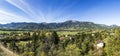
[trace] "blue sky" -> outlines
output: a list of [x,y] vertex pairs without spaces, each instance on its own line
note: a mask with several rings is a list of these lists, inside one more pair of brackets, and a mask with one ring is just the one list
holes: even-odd
[[101,24],[111,25],[113,24],[120,25],[120,0],[0,0],[0,23],[3,24],[14,22],[35,22],[39,23],[42,22],[46,22],[50,23],[51,22],[62,22],[68,20],[73,20],[84,21],[88,21]]

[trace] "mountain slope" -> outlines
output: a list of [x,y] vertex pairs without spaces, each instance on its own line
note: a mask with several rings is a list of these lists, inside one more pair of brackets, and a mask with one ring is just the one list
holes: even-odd
[[0,25],[0,28],[3,29],[106,29],[119,27],[117,26],[113,27],[115,26],[109,26],[101,24],[96,24],[92,22],[82,22],[70,20],[67,21],[59,23],[24,23],[26,22],[17,23],[3,24]]

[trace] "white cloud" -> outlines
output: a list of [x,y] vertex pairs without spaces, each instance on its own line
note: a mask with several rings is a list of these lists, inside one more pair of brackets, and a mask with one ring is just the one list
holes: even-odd
[[40,20],[38,19],[44,20],[44,16],[42,12],[39,10],[39,14],[38,11],[34,10],[37,8],[34,8],[27,3],[26,4],[25,0],[6,0],[7,2],[18,8],[27,14],[31,17],[34,19],[32,20]]
[[[70,8],[74,5],[74,3],[65,7],[64,6],[63,8],[64,4],[54,10],[53,10],[51,6],[49,11],[49,8],[47,13],[44,12],[43,14],[44,9],[42,12],[40,8],[34,8],[32,4],[29,4],[29,2],[30,0],[29,1],[25,0],[4,0],[4,2],[6,2],[12,5],[13,6],[14,6],[24,12],[28,15],[30,16],[27,18],[31,18],[31,20],[38,22],[47,22],[60,21],[62,17],[63,20],[66,19],[70,18],[71,15],[66,15],[68,16],[64,15],[64,13],[65,11]],[[13,11],[12,14],[11,16],[11,13],[9,14],[10,16],[9,15],[9,19],[12,18],[13,20],[13,16],[12,16],[13,15],[16,17],[14,18],[18,18],[22,16],[16,16],[16,13],[15,15]],[[3,16],[1,18],[6,18],[7,17],[8,19],[8,16],[6,16],[5,15],[7,14],[1,15]],[[8,11],[13,10],[11,9],[5,9],[3,10]],[[20,19],[14,19],[20,21],[22,21]],[[5,19],[0,19],[1,20],[3,20],[4,22]],[[3,6],[3,9],[4,7],[8,7],[7,6]],[[2,6],[0,5],[1,6],[0,8],[1,10]],[[5,16],[5,17],[3,17],[4,15]],[[24,21],[26,22],[25,19]],[[16,12],[18,11],[14,11]],[[20,15],[19,13],[18,15]],[[47,12],[47,9],[46,10]]]
[[6,11],[2,10],[0,10],[0,23],[5,24],[5,23],[16,22],[26,22],[24,21],[29,22],[33,22],[29,19],[25,18],[21,16],[16,15]]

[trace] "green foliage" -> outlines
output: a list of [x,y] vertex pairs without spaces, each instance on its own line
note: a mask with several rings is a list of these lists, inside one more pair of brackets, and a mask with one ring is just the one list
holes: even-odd
[[[60,33],[60,31],[58,35],[56,31],[33,31],[29,32],[17,33],[13,32],[15,33],[4,34],[0,34],[0,36],[4,36],[7,38],[2,39],[1,42],[5,46],[14,52],[15,52],[22,56],[119,56],[120,54],[120,28],[116,28],[118,29],[108,30],[91,30],[87,31],[89,30],[83,31],[75,31],[79,33],[70,34],[70,35],[66,37],[67,36],[62,36]],[[105,46],[103,48],[99,49],[97,49],[97,40],[102,40],[104,42]],[[59,36],[61,36],[64,38],[61,41]],[[70,37],[73,37],[74,40],[71,40]],[[111,33],[115,33],[111,35],[110,35]],[[67,32],[66,30],[65,34]],[[69,30],[68,33],[70,32]]]
[[34,53],[32,52],[25,52],[21,55],[24,56],[34,56]]
[[58,55],[59,56],[81,56],[81,49],[78,48],[76,44],[71,44],[67,46],[64,51],[60,51]]
[[53,35],[51,37],[54,44],[58,44],[59,42],[59,38],[56,32],[54,30],[51,35]]
[[107,38],[106,43],[106,45],[105,50],[108,56],[114,56],[112,55],[117,56],[119,56],[120,54],[120,28],[119,28],[115,30],[115,35]]

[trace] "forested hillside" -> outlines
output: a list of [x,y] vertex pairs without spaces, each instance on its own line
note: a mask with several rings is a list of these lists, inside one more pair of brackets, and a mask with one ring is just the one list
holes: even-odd
[[26,22],[22,23],[13,23],[5,24],[1,24],[0,27],[2,29],[33,29],[31,30],[36,29],[83,29],[81,30],[86,29],[84,30],[89,29],[107,29],[119,27],[115,25],[109,26],[102,24],[96,24],[92,22],[82,22],[70,20],[67,21],[59,23],[24,23]]

